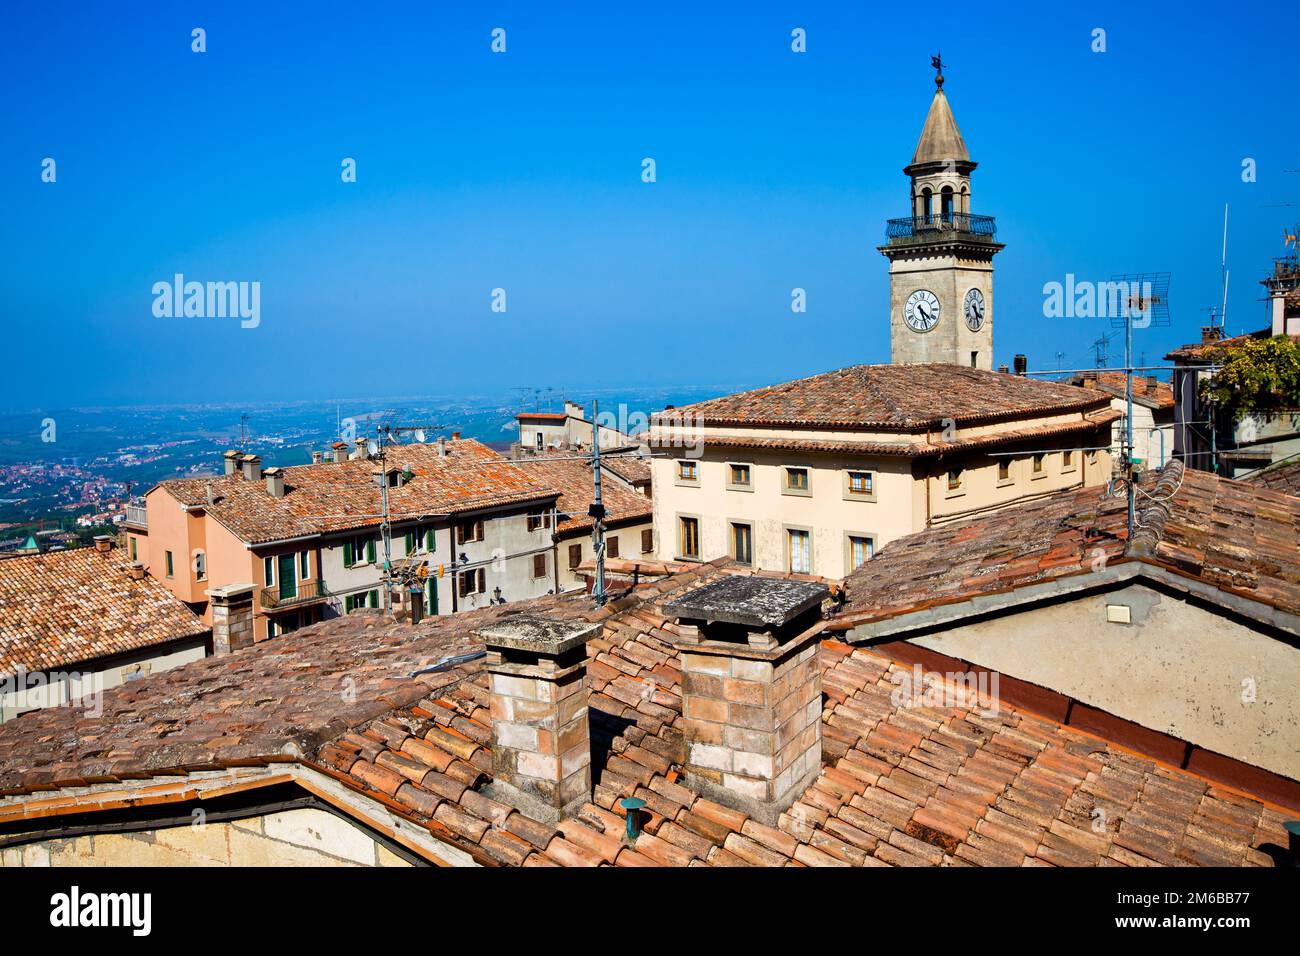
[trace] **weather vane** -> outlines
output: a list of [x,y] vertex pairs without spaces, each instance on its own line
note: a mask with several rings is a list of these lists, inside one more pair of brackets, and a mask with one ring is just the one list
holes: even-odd
[[940,87],[943,85],[943,79],[942,70],[945,65],[942,60],[941,51],[931,57],[932,68],[936,69],[936,85]]

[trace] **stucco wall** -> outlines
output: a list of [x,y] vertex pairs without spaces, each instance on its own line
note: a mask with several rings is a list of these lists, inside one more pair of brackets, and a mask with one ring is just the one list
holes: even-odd
[[319,809],[302,808],[230,822],[217,822],[123,834],[98,834],[48,840],[5,849],[0,854],[0,865],[7,867],[26,866],[405,866],[411,865],[344,819]]
[[[910,640],[917,645],[1055,690],[1096,708],[1207,749],[1300,780],[1300,649],[1142,584],[1132,584],[1115,591],[962,626]],[[1129,607],[1132,624],[1108,623],[1107,604]]]

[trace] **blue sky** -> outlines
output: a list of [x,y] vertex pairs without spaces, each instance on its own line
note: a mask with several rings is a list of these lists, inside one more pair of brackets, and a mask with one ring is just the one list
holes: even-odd
[[[1088,364],[1105,320],[1043,318],[1043,283],[1145,270],[1170,270],[1173,328],[1142,331],[1136,345],[1150,360],[1194,337],[1219,296],[1222,207],[1230,203],[1230,332],[1264,325],[1258,281],[1282,251],[1282,228],[1300,219],[1300,193],[1300,131],[1282,105],[1295,87],[1296,4],[1073,4],[1058,10],[967,4],[512,4],[10,3],[1,15],[0,285],[11,376],[26,384],[5,406],[375,397],[553,386],[583,398],[584,387],[768,383],[854,363],[888,361],[888,262],[877,252],[886,219],[907,214],[907,164],[934,90],[928,56],[942,46],[951,105],[975,161],[973,211],[996,216],[1005,251],[995,260],[995,361],[1026,351],[1034,368]],[[261,282],[261,324],[253,330],[229,319],[155,318],[151,286],[180,272],[190,279]],[[790,313],[791,288],[807,289],[808,312]],[[807,30],[808,53],[790,52],[792,28]],[[191,28],[207,30],[207,53],[191,52]],[[341,183],[342,158],[357,160],[358,182]],[[508,312],[491,312],[491,289],[506,289]],[[642,158],[656,159],[657,183],[640,181]],[[507,53],[492,54],[490,32],[506,29]],[[40,182],[44,157],[56,159],[57,183]],[[1245,157],[1257,161],[1258,182],[1241,182]],[[1090,51],[1096,27],[1106,29],[1106,53]]]

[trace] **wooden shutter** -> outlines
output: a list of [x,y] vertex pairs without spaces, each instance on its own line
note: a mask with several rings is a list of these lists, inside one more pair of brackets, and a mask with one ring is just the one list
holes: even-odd
[[648,553],[653,551],[653,529],[648,528],[641,531],[641,549],[643,553]]
[[416,535],[414,531],[406,532],[404,540],[405,552],[408,555],[412,554],[415,550]]
[[354,564],[354,549],[352,539],[348,539],[343,542],[343,562],[345,568],[352,568]]
[[570,570],[577,568],[581,562],[582,550],[581,544],[571,544],[568,550],[568,566]]
[[[369,538],[366,542],[365,548],[366,552],[366,560],[370,563],[375,563],[376,559],[376,546],[374,538]],[[371,606],[377,606],[372,604]]]
[[533,561],[533,578],[542,578],[546,576],[546,553],[534,554]]
[[617,536],[612,536],[606,539],[606,552],[608,557],[615,558],[619,557],[619,540]]
[[425,533],[425,547],[427,551],[431,553],[435,551],[435,543],[436,539],[434,529],[430,528]]

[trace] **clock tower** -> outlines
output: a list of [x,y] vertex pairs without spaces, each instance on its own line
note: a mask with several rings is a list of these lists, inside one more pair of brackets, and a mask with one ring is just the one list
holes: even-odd
[[972,214],[971,175],[977,164],[971,160],[944,93],[941,58],[931,59],[936,71],[936,90],[911,163],[902,170],[911,180],[910,216],[888,221],[886,244],[878,248],[890,261],[891,363],[945,363],[993,370],[992,326],[993,312],[993,256],[1004,247],[996,242],[994,218]]

